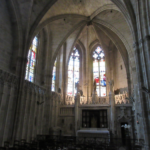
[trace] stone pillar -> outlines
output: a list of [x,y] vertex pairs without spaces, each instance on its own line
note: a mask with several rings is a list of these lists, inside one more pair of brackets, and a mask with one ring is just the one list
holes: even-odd
[[52,123],[52,129],[54,126],[55,114],[55,100],[53,95],[52,102],[52,120],[51,125]]
[[0,81],[0,105],[1,107],[1,103],[3,94],[4,82],[5,81]]
[[38,116],[37,111],[37,107],[38,95],[38,91],[36,87],[35,91],[34,96],[35,105],[34,103],[34,110],[33,114],[34,112],[33,117],[33,119],[34,123],[33,121],[32,134],[32,138],[34,138],[35,137],[37,132],[36,133],[37,125],[37,114]]
[[13,128],[12,129],[12,124],[14,117],[15,113],[14,115],[15,110],[14,110],[16,103],[16,101],[14,101],[14,95],[15,89],[14,85],[11,85],[10,88],[10,95],[9,99],[8,108],[6,119],[5,130],[4,129],[4,134],[3,143],[5,141],[9,141],[10,142],[11,141],[11,137]]
[[27,141],[31,141],[32,139],[32,130],[34,118],[33,119],[34,115],[34,109],[36,101],[35,103],[34,98],[34,89],[32,89],[31,93],[31,97],[30,102],[31,100],[30,106],[29,119],[27,128],[28,128],[27,132],[28,130],[27,135]]
[[52,116],[53,118],[52,114],[53,115],[52,111],[53,107],[53,95],[52,94],[54,93],[51,93],[50,98],[50,115],[51,117],[50,118],[49,127],[52,128]]
[[27,130],[29,118],[30,107],[31,103],[31,92],[29,88],[28,86],[27,95],[25,107],[25,111],[23,125],[23,131],[22,138],[25,139],[27,138]]
[[114,127],[115,123],[114,125],[115,117],[115,99],[113,89],[113,83],[112,79],[109,83],[110,87],[109,98],[110,106],[111,104],[110,114],[111,122],[110,120],[111,124],[110,129],[114,135],[114,129],[115,131]]
[[91,27],[87,26],[87,45],[86,49],[87,47],[86,58],[86,76],[87,90],[87,94],[86,92],[87,96],[87,104],[89,104],[89,95],[90,97],[89,93],[90,89],[89,91],[90,87],[89,89],[90,85],[90,84],[89,80],[90,82],[89,72],[90,68],[89,70],[90,63],[89,65],[89,28]]
[[55,126],[54,124],[55,128],[57,125],[58,113],[58,102],[59,96],[57,94],[57,99],[55,101]]
[[51,115],[50,112],[50,97],[49,93],[47,93],[45,94],[44,107],[44,118],[43,129],[42,133],[43,131],[43,134],[47,134],[49,132],[50,122]]
[[0,111],[0,145],[2,145],[5,127],[6,120],[7,114],[8,105],[9,101],[10,94],[9,91],[10,93],[10,88],[8,84],[8,83],[5,82],[4,85],[3,93],[1,102]]
[[[42,111],[42,105],[37,105],[38,109],[38,123],[37,130],[37,134],[40,134],[41,129],[41,125]],[[39,96],[39,100],[37,101],[42,102],[42,93],[40,93]]]
[[27,97],[27,88],[25,87],[23,87],[21,93],[21,97],[20,102],[21,100],[20,104],[21,102],[20,106],[20,110],[19,113],[20,111],[18,122],[18,127],[16,137],[17,141],[18,140],[22,138],[23,128],[24,118],[25,112],[25,108]]
[[[38,131],[39,125],[39,111],[40,113],[39,109],[39,105],[37,105],[36,108],[36,120],[35,124],[36,126],[35,135],[38,135],[40,133],[38,132],[39,130]],[[38,88],[37,97],[37,101],[40,101],[40,93]]]
[[40,101],[44,103],[41,104],[41,122],[40,129],[40,133],[43,134],[43,127],[45,118],[44,114],[45,104],[45,95],[43,90],[42,97],[42,101]]
[[79,125],[79,121],[78,114],[79,112],[78,108],[80,104],[80,94],[78,91],[77,96],[75,96],[75,134],[77,137],[77,132]]
[[63,95],[64,105],[66,102],[65,100],[66,96],[67,86],[67,82],[65,81],[68,81],[66,69],[66,47],[67,47],[66,43],[64,43],[63,48],[63,78],[62,82],[63,80],[62,85],[62,91],[63,89],[62,93]]

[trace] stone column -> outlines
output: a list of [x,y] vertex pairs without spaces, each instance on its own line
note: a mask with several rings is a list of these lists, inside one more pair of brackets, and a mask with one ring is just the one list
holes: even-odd
[[89,65],[89,26],[87,26],[87,45],[86,49],[87,47],[86,58],[86,76],[87,90],[87,94],[86,92],[87,100],[87,104],[89,104],[89,93],[90,89],[89,91],[90,87],[89,89],[90,85],[89,80],[90,82],[89,72],[90,68],[89,70],[90,63]]
[[52,102],[52,117],[51,115],[52,119],[52,123],[51,121],[52,127],[53,128],[54,127],[54,123],[55,117],[54,118],[55,114],[55,99],[53,95]]
[[29,114],[31,101],[31,92],[29,88],[27,91],[27,95],[25,107],[25,111],[23,125],[23,129],[22,138],[25,139],[27,138],[27,130],[29,118]]
[[4,85],[3,93],[1,102],[0,111],[0,145],[2,145],[5,127],[7,112],[8,106],[10,94],[9,91],[10,93],[10,85],[9,87],[8,83],[5,82]]
[[110,120],[111,124],[110,128],[113,134],[114,134],[114,129],[115,131],[114,127],[115,115],[115,101],[113,89],[113,82],[112,79],[109,83],[110,87],[109,98],[110,106],[111,104],[110,114],[111,122]]
[[31,93],[31,97],[30,102],[31,100],[30,106],[29,119],[27,128],[28,128],[27,132],[28,130],[27,135],[27,141],[31,141],[32,137],[32,130],[34,118],[33,119],[34,115],[34,111],[35,103],[38,103],[34,101],[34,89],[32,89]]
[[52,94],[54,93],[51,93],[50,98],[50,118],[49,127],[52,128],[52,116],[53,118],[52,114],[53,115],[52,111],[53,107],[53,95]]
[[32,133],[32,137],[33,139],[36,135],[37,123],[37,107],[38,95],[38,91],[37,87],[36,87],[34,95],[34,99],[35,103],[34,106],[34,110],[33,114],[34,112],[33,117],[33,122]]
[[[41,134],[40,133],[41,129],[40,131],[41,127],[41,123],[42,109],[42,105],[37,105],[38,109],[38,121],[37,130],[37,134]],[[42,93],[40,93],[39,96],[39,100],[37,101],[41,102],[42,100]]]
[[80,93],[78,92],[76,97],[75,98],[75,134],[77,137],[77,132],[79,125],[79,116],[78,118],[79,113],[78,115],[79,111],[78,108],[80,104]]
[[1,103],[3,94],[4,82],[5,81],[0,81],[0,105],[1,107]]
[[14,110],[16,103],[15,105],[16,102],[14,100],[14,95],[15,89],[14,85],[11,84],[10,89],[10,94],[8,106],[8,109],[6,119],[6,121],[4,133],[3,143],[5,141],[9,141],[10,142],[11,141],[12,129],[12,124],[14,117]]
[[44,113],[43,111],[44,115],[43,113],[44,117],[43,130],[42,129],[43,134],[48,134],[49,130],[50,120],[51,116],[50,111],[50,98],[49,93],[45,93],[45,97],[44,100],[45,98],[44,103],[44,110],[43,108]]
[[57,94],[57,97],[55,101],[55,126],[54,124],[55,128],[57,125],[58,113],[58,102],[59,96]]
[[25,108],[27,97],[27,88],[25,87],[23,87],[21,93],[21,97],[20,102],[21,100],[20,105],[20,112],[18,122],[18,127],[16,136],[16,140],[17,138],[18,140],[22,138],[23,128],[24,116],[25,112]]
[[41,112],[41,122],[40,129],[40,133],[43,134],[42,130],[43,132],[43,127],[45,119],[44,113],[45,105],[45,95],[43,91],[42,96],[42,103],[43,101],[41,108],[42,109]]

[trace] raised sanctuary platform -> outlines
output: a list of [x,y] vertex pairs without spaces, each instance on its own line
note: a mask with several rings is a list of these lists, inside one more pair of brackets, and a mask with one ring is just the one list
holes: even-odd
[[77,136],[82,137],[97,137],[110,138],[110,134],[109,130],[105,128],[106,129],[94,128],[82,128],[82,129],[77,131]]

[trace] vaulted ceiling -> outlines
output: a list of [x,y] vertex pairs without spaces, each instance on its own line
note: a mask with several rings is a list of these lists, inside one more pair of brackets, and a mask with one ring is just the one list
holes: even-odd
[[[132,47],[133,41],[131,29],[125,17],[120,10],[112,1],[108,0],[70,0],[59,0],[48,10],[40,21],[39,24],[34,33],[34,35],[38,33],[42,28],[46,27],[51,35],[52,37],[52,44],[51,42],[54,60],[57,55],[62,45],[66,42],[67,46],[68,55],[71,50],[77,41],[80,40],[83,44],[88,38],[88,45],[84,45],[86,48],[92,44],[95,40],[109,48],[109,44],[112,43],[115,45],[120,52],[126,65],[128,65],[128,59],[130,64],[134,66],[133,51]],[[124,5],[123,0],[122,3]]]

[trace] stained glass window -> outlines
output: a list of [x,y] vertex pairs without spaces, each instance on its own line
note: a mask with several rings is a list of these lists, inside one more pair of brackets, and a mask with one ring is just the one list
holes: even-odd
[[101,47],[98,46],[93,53],[93,78],[96,82],[96,87],[97,95],[100,96],[106,96],[106,77],[105,62],[105,56],[103,50],[102,51]]
[[56,74],[56,64],[57,60],[56,59],[53,67],[52,80],[52,88],[51,86],[52,91],[55,91],[55,86]]
[[34,80],[34,73],[36,61],[36,55],[38,43],[38,39],[36,35],[33,40],[28,53],[28,58],[27,56],[28,61],[26,67],[26,72],[25,79],[31,82],[35,81]]
[[68,66],[68,87],[67,94],[73,96],[75,96],[77,92],[77,89],[75,87],[79,82],[79,70],[80,60],[80,56],[78,50],[75,48],[74,48],[72,53],[71,54]]

